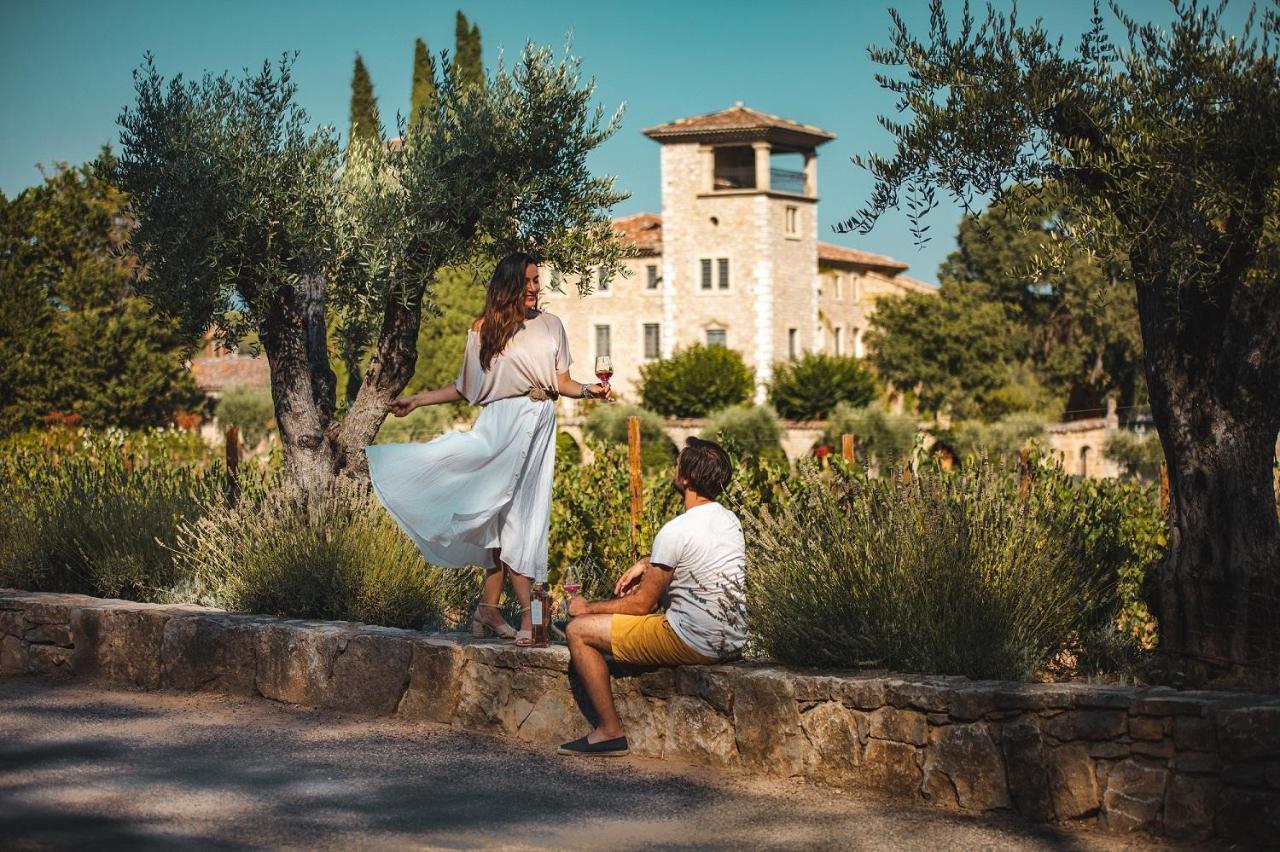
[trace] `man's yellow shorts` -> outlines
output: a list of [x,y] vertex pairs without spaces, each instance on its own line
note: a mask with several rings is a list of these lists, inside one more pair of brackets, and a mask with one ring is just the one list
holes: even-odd
[[642,616],[614,614],[611,621],[611,644],[613,658],[619,662],[641,665],[692,665],[718,663],[717,659],[705,656],[688,646],[675,632],[667,620],[665,613],[654,613]]

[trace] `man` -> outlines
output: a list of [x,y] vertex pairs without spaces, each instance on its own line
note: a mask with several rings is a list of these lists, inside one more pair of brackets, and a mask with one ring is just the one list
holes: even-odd
[[[691,437],[677,459],[674,487],[683,495],[685,512],[665,525],[655,538],[651,554],[630,568],[617,583],[613,600],[592,602],[577,597],[571,600],[567,637],[572,664],[597,715],[599,724],[586,736],[561,746],[558,753],[606,756],[627,755],[628,744],[612,698],[606,652],[619,662],[643,665],[681,665],[710,664],[740,655],[746,640],[745,585],[745,543],[739,518],[716,501],[731,479],[732,467],[727,453],[716,443]],[[666,612],[656,611],[661,603]]]

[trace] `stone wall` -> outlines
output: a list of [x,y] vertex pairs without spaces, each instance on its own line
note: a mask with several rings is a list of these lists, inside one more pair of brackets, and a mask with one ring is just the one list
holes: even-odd
[[1051,424],[1047,428],[1046,441],[1050,452],[1056,455],[1067,473],[1090,478],[1114,478],[1122,473],[1120,466],[1103,452],[1107,438],[1118,429],[1118,424],[1106,418],[1093,418],[1084,420]]
[[[1065,473],[1097,479],[1118,477],[1121,472],[1119,465],[1103,453],[1106,438],[1118,428],[1102,419],[1052,424],[1047,427],[1045,441],[1048,451],[1062,462]],[[787,459],[792,462],[809,455],[825,429],[826,421],[782,421],[782,446]],[[666,432],[678,446],[682,446],[688,436],[700,436],[706,424],[703,419],[672,419],[666,421]],[[560,428],[570,433],[585,451],[583,418],[570,414],[560,419]],[[922,431],[926,449],[933,444],[932,436]]]
[[[1280,697],[1099,686],[976,682],[954,677],[810,674],[755,664],[631,671],[615,681],[615,693],[635,753],[893,794],[967,812],[1016,812],[1033,821],[1085,824],[1110,832],[1145,832],[1181,838],[1221,837],[1262,845],[1280,836]],[[529,649],[444,635],[340,623],[275,619],[186,606],[157,606],[76,596],[0,591],[0,676],[33,673],[92,677],[145,689],[215,690],[340,711],[399,716],[497,734],[548,746],[581,735],[588,727],[575,703],[565,648]]]

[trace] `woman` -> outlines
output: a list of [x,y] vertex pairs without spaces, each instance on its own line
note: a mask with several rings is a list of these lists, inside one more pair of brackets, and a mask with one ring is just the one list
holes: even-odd
[[[477,636],[496,635],[527,646],[533,637],[529,606],[532,581],[545,582],[556,433],[555,399],[561,394],[579,398],[608,398],[608,384],[585,385],[569,378],[571,359],[562,321],[537,309],[540,286],[537,263],[529,254],[515,253],[500,261],[488,286],[484,310],[470,329],[460,375],[452,385],[395,399],[386,408],[400,418],[421,406],[466,400],[483,408],[471,431],[446,434],[426,444],[371,445],[365,448],[374,492],[431,564],[449,567],[486,566],[482,598],[472,618],[472,633]],[[515,632],[498,613],[504,575],[508,575],[522,610],[521,630]]]

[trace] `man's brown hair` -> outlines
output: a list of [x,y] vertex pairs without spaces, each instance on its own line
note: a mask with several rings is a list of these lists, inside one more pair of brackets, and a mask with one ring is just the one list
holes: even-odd
[[732,477],[732,463],[726,451],[713,441],[690,437],[679,456],[677,464],[677,474],[698,494],[714,500],[724,491]]

